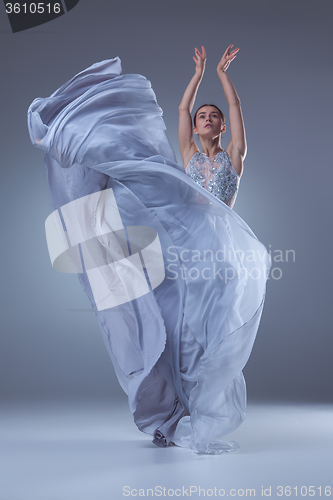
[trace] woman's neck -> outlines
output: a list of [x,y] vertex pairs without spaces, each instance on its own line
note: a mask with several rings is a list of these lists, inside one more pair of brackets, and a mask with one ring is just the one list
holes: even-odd
[[207,137],[204,141],[200,139],[201,144],[202,148],[202,153],[203,153],[209,157],[211,157],[216,156],[219,152],[223,151],[220,145],[220,141],[218,140],[211,140]]

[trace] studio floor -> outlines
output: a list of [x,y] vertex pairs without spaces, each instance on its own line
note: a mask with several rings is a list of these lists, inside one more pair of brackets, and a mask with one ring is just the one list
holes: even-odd
[[132,420],[126,400],[107,403],[51,403],[7,404],[2,409],[0,417],[0,500],[119,500],[125,498],[168,498],[172,497],[189,498],[253,497],[288,498],[329,497],[333,488],[333,405],[249,404],[247,418],[241,427],[227,438],[240,442],[239,452],[216,456],[197,455],[190,450],[176,447],[161,449],[152,444],[151,437],[138,431]]

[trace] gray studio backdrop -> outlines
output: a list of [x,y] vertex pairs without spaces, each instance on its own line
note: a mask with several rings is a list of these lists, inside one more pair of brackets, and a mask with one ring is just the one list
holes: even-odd
[[[177,137],[178,106],[185,88],[194,71],[193,52],[195,46],[205,45],[207,52],[207,69],[196,103],[213,102],[226,111],[226,104],[215,66],[230,42],[241,49],[228,71],[241,99],[248,141],[248,154],[237,200],[234,209],[250,226],[258,237],[272,253],[275,275],[268,282],[265,308],[253,352],[245,371],[250,401],[331,401],[332,389],[331,362],[333,342],[331,321],[332,169],[329,146],[332,130],[331,92],[332,80],[332,40],[331,36],[332,2],[296,0],[205,0],[140,0],[80,0],[79,4],[66,15],[47,24],[16,34],[12,33],[2,5],[0,14],[1,60],[1,217],[2,221],[1,278],[1,350],[0,379],[2,400],[99,398],[105,400],[120,397],[122,392],[116,379],[93,313],[76,276],[57,273],[51,267],[45,239],[44,222],[52,210],[49,201],[42,152],[31,145],[26,124],[26,110],[35,97],[46,97],[75,74],[98,60],[121,56],[124,73],[140,73],[150,79],[164,113],[169,138],[180,161]],[[225,146],[230,138],[228,131],[223,141]]]

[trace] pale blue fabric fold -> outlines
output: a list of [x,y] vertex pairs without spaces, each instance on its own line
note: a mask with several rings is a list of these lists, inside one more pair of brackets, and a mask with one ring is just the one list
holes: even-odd
[[[28,126],[32,143],[46,152],[45,160],[53,209],[57,210],[74,200],[112,188],[124,227],[143,226],[152,228],[157,232],[163,255],[165,279],[154,290],[150,285],[147,293],[124,304],[98,311],[87,272],[80,272],[79,278],[96,313],[103,337],[120,383],[128,395],[130,408],[139,429],[154,436],[158,430],[165,438],[165,443],[191,447],[196,453],[221,453],[237,449],[237,444],[223,440],[225,436],[237,428],[246,416],[246,390],[242,370],[249,357],[258,328],[265,298],[266,282],[271,263],[267,250],[243,220],[231,209],[189,178],[178,164],[165,133],[165,125],[150,82],[140,75],[121,75],[121,65],[118,58],[97,63],[77,75],[48,98],[35,99],[28,110]],[[86,211],[86,222],[95,215]]]

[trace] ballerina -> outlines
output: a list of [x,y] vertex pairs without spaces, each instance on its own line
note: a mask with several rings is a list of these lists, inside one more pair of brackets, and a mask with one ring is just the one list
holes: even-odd
[[48,97],[35,99],[28,109],[28,126],[32,144],[45,151],[45,161],[53,212],[47,220],[48,244],[53,267],[63,272],[76,272],[94,311],[119,382],[128,396],[130,410],[138,429],[153,436],[153,443],[162,447],[173,445],[192,448],[196,453],[220,454],[238,449],[238,443],[225,441],[223,437],[236,429],[245,418],[246,390],[242,370],[249,357],[261,318],[270,259],[266,249],[243,220],[232,209],[247,148],[239,101],[231,83],[225,72],[237,51],[227,50],[219,63],[218,71],[230,108],[231,141],[225,152],[220,146],[220,137],[225,129],[224,118],[215,106],[205,105],[195,116],[194,133],[198,133],[203,149],[201,154],[193,141],[190,114],[197,89],[203,74],[206,53],[202,52],[196,51],[196,70],[180,106],[180,143],[183,161],[188,170],[177,164],[173,150],[166,136],[162,113],[149,81],[141,75],[121,75],[120,58],[98,62],[79,73]]

